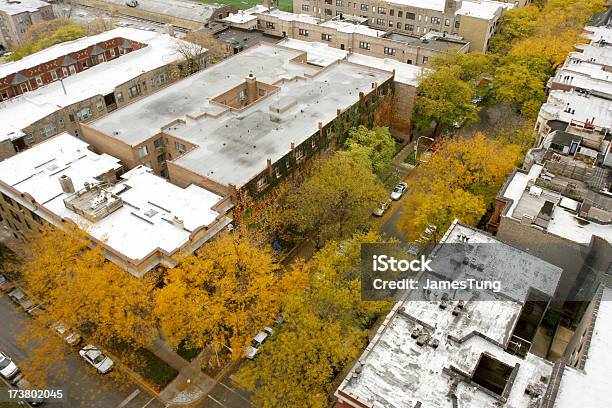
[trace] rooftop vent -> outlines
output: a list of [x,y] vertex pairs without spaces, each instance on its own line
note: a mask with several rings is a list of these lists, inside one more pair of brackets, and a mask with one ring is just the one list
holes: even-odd
[[75,192],[75,189],[72,181],[70,177],[66,175],[63,175],[59,177],[59,181],[61,186],[64,193],[71,194]]

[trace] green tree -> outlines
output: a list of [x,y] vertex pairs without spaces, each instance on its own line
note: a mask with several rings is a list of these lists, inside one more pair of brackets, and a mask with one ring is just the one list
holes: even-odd
[[449,67],[443,67],[435,71],[430,71],[420,78],[419,85],[419,93],[416,99],[413,114],[413,124],[419,128],[425,129],[435,123],[434,135],[438,134],[442,127],[451,127],[457,124],[466,125],[477,122],[478,118],[478,109],[470,103],[475,94],[475,85],[459,79],[462,69],[456,65]]
[[493,74],[494,70],[494,60],[492,55],[479,52],[462,53],[454,52],[448,52],[442,57],[434,59],[432,64],[435,69],[448,68],[456,67],[459,71],[458,76],[462,81],[470,82],[468,81],[477,82],[484,77],[487,77]]
[[330,239],[344,238],[352,235],[357,229],[367,227],[370,222],[371,211],[386,194],[382,184],[372,171],[370,162],[362,158],[356,157],[347,152],[338,152],[330,157],[315,164],[312,172],[303,183],[292,186],[278,200],[278,214],[274,215],[286,229],[296,235],[311,237],[318,245]]
[[395,153],[395,142],[387,127],[378,127],[370,130],[361,124],[359,127],[350,130],[348,139],[346,141],[346,148],[350,155],[363,159],[367,159],[371,164],[373,172],[379,176],[381,176],[387,173]]
[[507,53],[513,45],[515,41],[527,38],[533,36],[538,30],[542,23],[542,16],[539,8],[533,4],[526,7],[518,7],[506,11],[500,20],[500,27],[497,33],[494,35],[489,44],[489,52],[496,53],[502,55]]

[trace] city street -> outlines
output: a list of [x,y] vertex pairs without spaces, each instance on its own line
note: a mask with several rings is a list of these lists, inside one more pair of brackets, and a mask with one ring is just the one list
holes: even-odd
[[[66,373],[61,373],[50,370],[49,374],[48,389],[62,389],[66,397],[61,401],[54,401],[52,406],[66,408],[161,408],[165,406],[146,390],[135,384],[128,378],[117,378],[120,374],[116,371],[106,376],[100,375],[79,356],[76,350],[67,355],[64,362]],[[17,340],[24,328],[29,317],[18,309],[9,299],[7,295],[3,293],[0,298],[0,350],[10,356],[19,367],[27,354]]]

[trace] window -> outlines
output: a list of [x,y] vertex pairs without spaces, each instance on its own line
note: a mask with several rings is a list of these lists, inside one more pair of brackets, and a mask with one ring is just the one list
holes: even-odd
[[322,40],[326,41],[330,41],[332,40],[332,36],[329,34],[323,33],[321,37],[322,39]]
[[295,150],[295,159],[298,160],[304,157],[303,149],[299,147]]
[[68,71],[66,67],[62,67],[62,71],[63,77],[67,77],[68,75]]
[[76,112],[77,118],[80,120],[78,121],[85,120],[86,120],[92,117],[92,112],[91,107],[87,106],[89,107],[85,107],[80,110]]
[[389,15],[392,16],[394,16],[394,10],[392,9],[389,10]]
[[325,0],[325,4],[327,4],[331,5],[332,4],[332,0]]
[[336,0],[336,6],[341,7],[343,6],[343,1],[341,0]]
[[165,155],[163,154],[157,156],[157,160],[158,164],[163,164],[165,160]]
[[414,25],[410,24],[406,24],[405,26],[405,30],[408,31],[414,31]]
[[422,59],[423,64],[427,64],[428,62],[428,57],[424,56]]
[[415,13],[407,12],[406,13],[406,19],[415,20]]
[[397,14],[397,16],[398,18],[402,18],[403,16],[403,11],[399,10]]
[[116,97],[117,97],[117,101],[119,102],[123,102],[123,96],[122,92],[117,92]]
[[138,149],[138,154],[141,159],[145,157],[149,154],[147,146],[143,146],[139,148]]
[[179,142],[175,142],[175,147],[181,154],[186,152],[186,146],[183,144]]
[[369,8],[370,7],[366,4],[361,4],[361,11],[365,11],[367,12]]
[[370,43],[362,41],[360,41],[359,46],[359,48],[367,50],[370,50]]
[[165,144],[164,145],[164,140],[163,138],[159,138],[155,140],[154,143],[155,148],[158,149],[163,148]]
[[299,35],[301,36],[308,37],[309,35],[309,31],[306,29],[299,29]]
[[0,100],[8,100],[9,98],[8,92],[5,91],[0,94]]
[[385,20],[380,18],[377,18],[376,20],[376,24],[381,25],[385,25]]
[[327,9],[326,7],[325,11],[325,15],[327,15],[331,16],[332,15],[332,11],[331,9]]
[[88,67],[87,61],[83,61],[82,64],[83,69],[87,69]]
[[457,28],[461,27],[460,26],[460,21],[458,20],[456,21],[455,22],[454,27]]
[[58,126],[60,129],[64,129],[65,126],[64,119],[59,119],[58,122]]
[[302,4],[302,11],[309,11],[310,8],[309,5],[305,4]]
[[24,82],[25,83],[21,83],[20,88],[21,88],[21,92],[24,93],[28,92],[29,90],[28,84]]
[[445,19],[444,24],[444,25],[448,27],[449,25],[450,27],[450,21],[449,19]]
[[99,99],[96,103],[96,107],[98,111],[102,111],[104,107],[104,105],[102,101],[100,100]]
[[113,58],[117,55],[116,54],[115,49],[112,49],[108,52],[110,52],[110,57]]
[[268,183],[265,177],[261,177],[257,182],[257,189],[260,190],[265,189],[263,188],[267,187]]
[[394,27],[394,23],[391,21],[389,21],[389,27]]
[[55,70],[51,70],[53,71],[50,71],[50,74],[53,81],[55,81],[58,79],[57,72]]
[[141,94],[141,89],[139,84],[138,84],[129,88],[129,93],[132,98],[136,97]]
[[384,54],[389,55],[395,55],[396,51],[394,48],[386,47],[384,47]]
[[266,24],[266,28],[273,29],[275,28],[275,24],[272,22],[268,22],[267,20]]
[[163,84],[167,82],[167,77],[166,73],[162,73],[158,75],[157,79],[157,83],[159,84]]
[[45,125],[40,129],[40,133],[41,137],[46,138],[50,137],[56,133],[56,128],[54,123],[50,123]]
[[41,76],[37,76],[36,78],[36,82],[37,86],[41,86],[43,85],[43,81]]
[[76,72],[76,68],[75,65],[70,65],[69,67],[70,73],[71,75],[75,75],[77,71]]
[[379,14],[386,14],[386,9],[383,7],[378,7],[378,9],[377,9]]
[[440,24],[441,21],[440,18],[435,17],[431,17],[431,23],[434,24]]

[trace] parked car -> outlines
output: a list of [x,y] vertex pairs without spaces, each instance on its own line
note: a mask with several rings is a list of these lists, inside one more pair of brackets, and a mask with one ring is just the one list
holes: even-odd
[[43,303],[36,305],[26,310],[29,316],[34,318],[39,316],[45,313],[46,309],[45,309]]
[[0,373],[5,379],[9,380],[15,377],[20,371],[18,367],[7,355],[0,351]]
[[85,347],[79,351],[80,356],[84,358],[89,364],[96,368],[97,371],[102,374],[106,374],[112,370],[114,363],[111,358],[105,355],[99,348],[95,346],[90,344]]
[[75,346],[79,344],[81,340],[81,336],[77,333],[69,330],[62,322],[57,322],[51,326],[59,336],[65,340],[67,344],[71,346]]
[[374,210],[372,214],[379,217],[383,216],[386,211],[388,210],[391,205],[392,201],[389,199],[385,201],[380,203],[378,207]]
[[10,291],[8,295],[11,300],[22,307],[25,312],[33,306],[33,302],[29,298],[22,290],[18,288],[14,288],[14,289]]
[[254,359],[258,352],[261,345],[268,337],[272,335],[273,329],[269,327],[266,327],[261,331],[253,338],[251,346],[246,349],[245,354],[248,359]]
[[[22,377],[17,381],[15,382],[15,386],[20,390],[32,390],[34,389],[30,383],[23,377]],[[46,400],[42,397],[35,397],[37,396],[33,397],[25,398],[25,400],[29,405],[33,406],[37,406],[42,405],[45,401]]]
[[476,106],[480,105],[483,99],[481,96],[477,96],[471,100],[471,104],[474,106]]
[[136,0],[127,0],[125,4],[130,7],[134,8],[138,6],[139,4],[140,3]]
[[0,274],[0,290],[3,292],[7,292],[15,287],[13,282],[9,280],[7,276],[3,274]]
[[407,187],[407,183],[403,182],[401,182],[394,188],[392,192],[390,197],[392,200],[396,200],[396,201],[400,199],[406,191],[408,186]]

